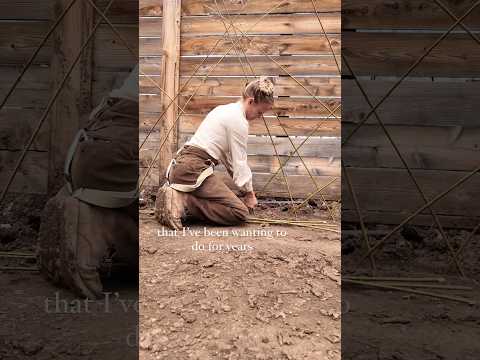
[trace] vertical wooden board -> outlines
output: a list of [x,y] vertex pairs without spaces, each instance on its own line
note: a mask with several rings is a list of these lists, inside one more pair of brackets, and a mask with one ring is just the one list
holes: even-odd
[[[160,97],[159,107],[158,111],[166,111],[164,120],[160,125],[160,137],[165,140],[158,162],[160,181],[161,186],[164,181],[164,175],[177,148],[177,106],[169,106],[172,98],[174,99],[179,90],[180,54],[181,4],[181,0],[164,0],[163,4],[164,18],[162,30],[162,36],[164,43],[163,47],[164,51],[162,66],[165,72],[162,78],[161,84],[164,91]],[[140,103],[140,111],[150,111],[141,96]]]
[[[79,64],[75,67],[50,113],[50,141],[51,147],[49,153],[49,193],[55,193],[63,184],[63,170],[65,158],[71,142],[78,129],[82,127],[81,118],[91,111],[91,94],[93,47],[92,42],[82,54]],[[73,59],[92,30],[94,21],[94,9],[86,2],[79,2],[74,5],[62,24],[56,31],[54,35],[55,50],[51,68],[54,81],[53,88],[58,88]],[[55,0],[55,16],[68,4],[68,0]]]

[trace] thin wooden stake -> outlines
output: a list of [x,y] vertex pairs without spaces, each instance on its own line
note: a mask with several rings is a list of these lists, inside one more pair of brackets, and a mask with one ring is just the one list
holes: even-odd
[[475,305],[476,301],[465,298],[448,295],[443,294],[433,293],[421,290],[417,290],[405,287],[398,287],[394,286],[382,285],[378,283],[373,282],[352,280],[342,279],[342,282],[373,287],[390,290],[393,290],[410,293],[422,295],[449,300],[466,303],[470,305]]

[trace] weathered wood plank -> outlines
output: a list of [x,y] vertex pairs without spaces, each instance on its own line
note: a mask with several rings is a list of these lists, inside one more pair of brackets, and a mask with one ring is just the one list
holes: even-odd
[[[45,108],[49,98],[52,94],[47,90],[25,89],[16,89],[7,101],[6,106],[13,108],[38,109]],[[8,89],[0,89],[0,98],[3,98],[7,94]]]
[[[38,110],[26,109],[17,109],[3,108],[0,112],[0,149],[3,150],[15,151],[22,150],[32,133],[40,117],[40,113]],[[49,144],[48,123],[44,123],[30,149],[38,151],[47,151]]]
[[163,54],[163,41],[161,37],[141,37],[138,39],[139,43],[139,48],[140,56],[150,56],[154,55],[159,56]]
[[[308,135],[317,125],[322,124],[316,132],[314,136],[340,136],[340,121],[333,119],[319,119],[289,118],[279,117],[281,123],[290,136],[299,136]],[[182,115],[179,120],[179,130],[184,133],[189,133],[193,134],[204,119],[204,115]],[[140,113],[140,132],[147,132],[156,124],[160,114]],[[265,119],[267,122],[271,134],[277,136],[285,136],[285,133],[276,118],[266,116]],[[250,123],[249,134],[254,135],[269,135],[262,120],[255,120]],[[162,121],[161,119],[158,123]],[[158,124],[157,129],[158,132]]]
[[[18,65],[22,65],[27,62],[31,55],[43,38],[49,27],[48,21],[0,21],[0,64]],[[48,64],[53,51],[50,40],[40,51],[34,61],[34,64]]]
[[[446,29],[451,26],[454,22],[434,1],[414,0],[407,1],[395,0],[370,0],[366,1],[352,0],[342,0],[342,27],[345,29],[397,29],[401,28],[412,29]],[[462,16],[475,2],[469,1],[446,0],[442,2],[458,17]],[[480,29],[480,10],[477,9],[463,21],[470,29]]]
[[[260,193],[260,191],[269,179],[272,174],[255,173],[253,176],[253,187],[259,197],[269,197],[290,198],[282,176],[277,176],[269,185],[264,192]],[[289,184],[294,198],[303,199],[316,190],[309,176],[301,175],[292,175],[288,177]],[[339,181],[335,181],[330,186],[325,189],[324,195],[327,200],[339,200],[341,195],[340,190],[340,185]],[[158,173],[151,170],[144,184],[147,186],[158,186]],[[331,176],[314,176],[315,179],[320,186],[327,183],[335,178]],[[228,175],[223,172],[216,172],[222,177],[226,183],[232,183],[228,176]],[[146,168],[140,168],[140,180],[144,178],[146,172]],[[313,198],[320,198],[319,194]]]
[[[296,80],[289,77],[277,77],[273,78],[275,85],[275,95],[280,96],[308,96],[310,93],[316,96],[329,97],[341,97],[341,79],[338,77],[311,77],[296,77]],[[190,95],[196,92],[196,95],[221,96],[240,96],[242,90],[248,82],[244,77],[208,77],[205,82],[202,77],[195,77],[189,80],[189,76],[180,78],[180,88],[183,89],[182,94],[186,95]],[[155,85],[145,76],[140,76],[140,88],[142,93],[161,93]],[[158,83],[159,75],[153,76],[154,81]],[[248,78],[253,81],[253,76]],[[308,92],[303,88],[307,88]]]
[[[51,0],[0,0],[0,19],[11,20],[17,20],[21,19],[30,20],[49,20],[53,19],[52,14],[52,9],[53,5]],[[128,22],[133,23],[138,22],[138,0],[115,0],[106,16],[114,23],[123,23]],[[95,2],[98,7],[103,10],[107,4],[109,0],[96,0]]]
[[109,26],[105,24],[100,26],[95,36],[94,45],[95,50],[94,53],[94,62],[96,67],[105,70],[109,68],[129,68],[136,61],[139,49],[138,36],[138,27],[136,24],[118,25],[115,26],[122,37],[128,44],[134,54],[127,49],[122,41],[113,32]]
[[[266,115],[274,113],[280,116],[289,115],[293,117],[298,116],[329,116],[331,112],[327,109],[334,110],[340,103],[340,99],[319,99],[319,101],[315,100],[312,98],[295,98],[283,97],[275,99],[274,105],[272,111],[267,112]],[[212,110],[216,106],[236,101],[238,98],[212,97],[208,97],[194,96],[186,107],[186,113],[199,114],[205,114]],[[182,97],[180,100],[180,106],[184,107],[187,97]],[[334,114],[339,118],[342,114],[339,108]]]
[[[428,125],[437,126],[464,126],[469,127],[478,125],[478,109],[476,105],[480,88],[480,82],[410,81],[407,78],[379,108],[377,112],[383,122],[387,124],[419,125],[424,126]],[[343,122],[358,122],[367,115],[370,109],[359,89],[353,80],[342,80],[342,96],[344,100],[343,113]],[[374,106],[387,92],[395,84],[394,80],[362,80],[360,82]],[[368,123],[376,123],[375,115],[369,117]]]
[[[19,83],[16,88],[19,89],[29,89],[44,90],[49,89],[49,85],[50,81],[49,77],[50,75],[50,71],[48,66],[38,66],[32,65],[24,75]],[[0,79],[3,79],[0,83],[0,91],[8,91],[20,73],[22,68],[18,66],[0,66]],[[0,98],[4,95],[2,94]]]
[[[314,12],[311,0],[280,1],[276,0],[249,0],[248,2],[236,1],[217,2],[223,14],[262,14],[270,10],[270,14],[283,13],[308,12]],[[215,0],[182,0],[182,15],[207,15],[211,13],[216,13]],[[140,16],[162,16],[162,0],[140,0]],[[340,11],[340,0],[323,0],[321,1],[315,0],[316,8],[318,12],[329,12]],[[274,8],[278,3],[281,6]]]
[[[138,25],[139,21],[139,4],[138,0],[117,0],[112,3],[111,7],[106,15],[111,22],[115,24],[125,23]],[[96,3],[99,8],[103,10],[107,5],[109,0],[97,0]]]
[[[49,21],[0,21],[0,64],[21,65],[27,62],[31,55],[36,49],[49,29],[50,25]],[[95,35],[94,41],[96,65],[102,67],[115,66],[131,63],[133,56],[113,32],[107,24],[100,26]],[[128,43],[132,49],[138,53],[138,25],[134,24],[116,24],[115,27],[122,36]],[[53,52],[51,38],[42,48],[34,60],[33,64],[49,64]]]
[[39,20],[47,20],[51,18],[51,1],[47,0],[0,0],[0,19],[5,20],[16,20],[20,19]]
[[[480,151],[480,123],[476,126],[467,128],[440,126],[388,126],[387,129],[394,141],[401,149],[405,147],[414,147],[420,150],[423,148],[441,148],[453,150],[461,150]],[[357,146],[380,147],[388,147],[390,143],[378,125],[363,125],[351,139],[347,145]],[[349,133],[353,129],[354,125],[350,123],[343,123],[342,126],[345,133]]]
[[[270,58],[261,56],[250,56],[249,61],[254,71],[258,74],[269,76],[286,76],[287,72],[296,77],[304,77],[310,75],[325,75],[338,76],[338,70],[332,56],[310,56],[306,57],[302,56],[271,56],[275,63]],[[183,57],[181,60],[181,76],[191,76],[200,64],[202,64],[196,74],[203,77],[207,74],[212,77],[219,76],[242,76],[251,74],[248,67],[240,63],[239,57],[209,58],[203,63],[203,58],[195,58]],[[143,73],[150,75],[161,75],[160,57],[140,57],[140,67]]]
[[[412,146],[407,148],[401,148],[400,150],[409,167],[413,169],[447,170],[466,171],[480,164],[479,158],[480,154],[479,150],[455,150],[438,147],[427,148],[420,146],[417,148]],[[403,169],[404,167],[397,155],[391,147],[346,146],[342,150],[345,164],[357,167],[388,168],[392,168]]]
[[[461,129],[454,127],[389,126],[388,130],[410,168],[417,169],[460,170],[466,171],[472,169],[479,164],[480,150],[480,127]],[[348,166],[363,167],[405,168],[379,126],[371,125],[364,125],[347,145],[343,147],[342,152],[345,162]],[[353,124],[342,124],[343,133],[350,133],[353,128]]]
[[[363,220],[368,224],[381,224],[398,225],[410,214],[398,212],[372,211],[363,211],[362,213],[364,217]],[[438,215],[438,217],[443,227],[448,228],[472,229],[479,223],[480,218],[473,216]],[[424,226],[431,226],[434,224],[431,215],[426,215],[420,214],[412,220],[409,224]],[[342,208],[342,222],[351,222],[358,223],[358,217],[355,210],[351,209]]]
[[[338,75],[338,69],[335,63],[333,56],[273,56],[269,57],[263,56],[249,56],[249,62],[252,67],[255,74],[259,74],[273,76],[290,74],[295,76],[298,75]],[[223,58],[219,64],[214,66],[221,58],[213,58],[209,57],[202,65],[197,73],[199,75],[219,76],[232,75],[240,76],[252,74],[248,65],[240,63],[239,59],[243,60],[245,59],[234,56]],[[182,57],[180,66],[182,75],[191,75],[202,62],[203,57]]]
[[[39,108],[43,108],[46,104],[50,95],[50,80],[49,82],[50,71],[47,66],[44,67],[33,65],[24,75],[22,79],[18,84],[15,90],[10,96],[6,104],[7,107]],[[18,76],[21,70],[21,67],[15,66],[0,66],[0,79],[3,79],[0,83],[0,100],[2,101],[8,92]]]
[[[68,81],[63,84],[63,88],[49,114],[50,134],[50,143],[48,169],[48,188],[49,194],[56,193],[63,186],[64,180],[63,172],[65,159],[72,140],[79,129],[83,127],[83,117],[91,111],[92,107],[91,101],[92,79],[92,60],[94,56],[94,45],[91,41],[88,46],[82,50],[80,58],[77,65],[68,77]],[[54,55],[51,60],[51,74],[53,81],[52,89],[57,89],[62,83],[67,70],[76,59],[76,53],[82,49],[94,27],[95,16],[93,7],[86,2],[79,2],[74,5],[61,24],[55,31],[53,35]],[[54,0],[54,16],[57,16],[69,4],[69,0]]]
[[[299,151],[302,156],[330,159],[341,158],[340,138],[333,138],[311,137],[300,147]],[[248,148],[247,150],[249,155],[266,155],[270,156],[275,154],[270,138],[267,136],[250,136],[248,142]],[[285,137],[278,137],[272,136],[273,140],[280,156],[288,156],[293,152],[293,148],[289,140]],[[140,157],[143,157],[143,152],[152,150],[156,153],[160,145],[160,138],[157,131],[149,137],[142,148]],[[185,134],[181,133],[179,137],[179,146],[181,146],[192,137],[192,134]],[[306,137],[292,137],[291,140],[296,147],[299,147]],[[145,133],[140,133],[139,138],[141,144],[145,138]]]
[[[234,33],[232,37],[220,41],[213,54],[223,54],[225,50],[234,45],[235,47],[233,52],[243,54],[243,52],[249,55],[261,55],[265,53],[272,55],[288,55],[292,54],[296,55],[311,54],[319,55],[324,54],[331,55],[331,50],[327,40],[324,36],[316,34],[278,35],[248,36],[248,39],[244,37],[237,38]],[[200,38],[183,37],[181,47],[182,51],[182,55],[208,55],[222,37],[220,36],[203,36]],[[328,35],[330,42],[336,54],[340,54],[341,43],[341,39],[340,35]],[[156,45],[147,49],[154,54],[158,54],[160,48]],[[250,46],[250,42],[254,42],[255,46]]]
[[[331,160],[322,158],[304,157],[303,159],[309,170],[312,175],[323,176],[327,175],[336,176],[340,176],[340,159],[333,159]],[[276,156],[262,155],[252,155],[248,157],[248,162],[251,170],[255,173],[277,173],[279,166]],[[297,156],[289,160],[284,168],[287,175],[308,175],[308,172],[302,162]],[[152,161],[155,155],[154,151],[150,150],[142,153],[140,160],[140,167],[148,168]],[[221,164],[215,168],[222,171],[226,170]],[[288,157],[285,156],[280,156],[280,160],[284,163]],[[158,167],[156,165],[154,171],[158,171]]]
[[[341,155],[340,142],[339,138],[310,138],[300,147],[299,151],[302,156],[325,158],[340,158]],[[250,136],[248,143],[248,155],[273,155],[275,154],[272,143],[270,138],[266,136]],[[290,155],[293,150],[293,148],[289,140],[284,137],[272,137],[273,141],[276,147],[278,155]],[[179,146],[182,146],[191,136],[191,134],[180,134],[179,141]],[[296,147],[300,146],[304,139],[304,137],[297,137],[291,139]],[[155,149],[159,149],[156,145]]]
[[[24,161],[17,174],[9,190],[11,192],[31,193],[44,194],[47,192],[48,164],[48,152],[28,151]],[[8,178],[13,170],[20,155],[20,151],[4,151],[0,150],[0,163],[1,173],[6,175],[0,177],[0,188],[4,187]]]
[[[226,39],[221,36],[203,36],[200,38],[182,37],[181,46],[181,51],[182,55],[207,55],[211,53],[214,55],[223,54],[225,50],[234,45],[233,53],[244,52],[248,55],[261,55],[265,53],[273,55],[288,55],[293,54],[297,55],[308,54],[313,54],[317,55],[326,54],[332,54],[326,38],[320,35],[303,34],[301,35],[275,35],[249,36],[249,38],[258,48],[250,46],[249,40],[245,38],[233,39],[230,38]],[[140,56],[158,55],[162,55],[162,41],[161,37],[145,37],[139,39],[140,43]],[[340,52],[340,35],[330,35],[329,38],[336,55]]]
[[176,122],[178,110],[176,105],[178,104],[180,99],[176,98],[170,107],[171,99],[174,99],[179,89],[179,79],[180,45],[181,7],[181,0],[164,0],[163,4],[164,18],[162,36],[164,40],[163,48],[165,52],[163,59],[162,68],[166,70],[159,85],[165,90],[160,96],[159,106],[160,105],[159,111],[165,109],[166,113],[159,126],[160,137],[164,139],[164,146],[162,152],[163,156],[158,159],[159,185],[163,185],[165,181],[164,175],[177,148],[177,135],[178,123]]
[[[317,136],[340,136],[340,121],[333,119],[323,119],[281,118],[277,119],[273,117],[265,117],[269,130],[272,135],[286,136],[282,126],[290,136],[300,136],[309,134],[314,128],[320,124],[322,124],[316,133]],[[205,117],[201,115],[184,115],[179,121],[179,130],[184,133],[194,133]],[[249,134],[254,135],[268,135],[268,132],[262,119],[249,122]],[[156,120],[156,118],[151,120]]]
[[[259,23],[260,15],[245,15],[239,16],[235,21],[236,31],[251,34],[298,34],[302,33],[315,34],[323,34],[322,30],[317,18],[314,14],[291,14],[287,15],[270,15],[263,18]],[[183,16],[181,26],[182,36],[194,36],[210,34],[211,35],[222,35],[225,31],[224,23],[220,17],[211,15],[213,16]],[[158,25],[162,18],[155,17],[140,17],[140,36],[161,36],[161,26]],[[340,33],[340,17],[338,13],[322,13],[319,16],[327,33]]]
[[[362,210],[398,212],[400,210],[408,215],[425,204],[405,170],[393,169],[383,169],[349,168],[349,173]],[[480,176],[475,176],[432,206],[438,214],[449,215],[460,215],[469,216],[473,214],[480,214],[480,203],[474,200],[480,197]],[[429,200],[444,191],[468,173],[467,172],[455,171],[421,170],[415,170],[414,174]],[[354,209],[349,192],[345,190],[342,197],[346,209]]]
[[[266,113],[268,115],[275,113],[280,116],[289,115],[294,117],[299,116],[327,116],[331,114],[324,106],[332,110],[336,108],[340,103],[340,99],[319,99],[323,105],[312,98],[295,98],[284,97],[275,99],[273,110]],[[191,114],[206,114],[219,105],[237,101],[237,97],[203,97],[197,96],[192,98],[186,107],[185,112]],[[161,112],[161,105],[159,102],[159,95],[140,95],[140,111],[145,112]],[[179,102],[179,106],[184,108],[188,98],[182,96]],[[336,109],[335,115],[340,119],[341,113],[340,109]]]
[[[413,33],[376,33],[346,32],[342,39],[342,51],[348,60],[356,75],[395,76],[402,76],[407,70],[441,35],[437,34]],[[410,76],[480,77],[480,47],[469,36],[462,34],[450,34],[416,67]]]

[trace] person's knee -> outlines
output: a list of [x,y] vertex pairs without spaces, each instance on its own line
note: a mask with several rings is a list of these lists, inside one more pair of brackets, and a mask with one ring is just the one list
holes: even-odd
[[248,219],[249,211],[247,207],[242,202],[242,204],[234,208],[233,207],[232,213],[236,224],[244,223]]

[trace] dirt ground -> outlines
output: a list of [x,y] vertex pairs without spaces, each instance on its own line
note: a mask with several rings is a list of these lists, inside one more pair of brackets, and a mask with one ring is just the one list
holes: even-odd
[[[442,277],[446,281],[439,285],[469,286],[471,290],[417,289],[441,294],[461,297],[477,301],[477,306],[454,301],[401,292],[375,289],[344,284],[342,288],[342,299],[344,306],[342,322],[342,351],[343,359],[350,360],[376,359],[381,360],[408,360],[412,359],[433,360],[468,360],[479,359],[480,349],[480,285],[480,235],[475,236],[465,251],[462,262],[467,278],[459,277],[454,266],[449,262],[450,258],[446,244],[436,229],[425,227],[410,227],[393,236],[375,256],[378,276],[421,277]],[[360,236],[343,231],[342,240],[342,275],[352,275],[364,250]],[[456,250],[467,237],[470,231],[460,230],[448,230],[447,234]],[[369,228],[373,244],[388,232],[391,227],[378,225]],[[356,271],[356,275],[372,274],[368,259]],[[351,231],[349,224],[343,224],[343,228]]]
[[[248,236],[234,238],[220,234],[173,236],[159,236],[157,231],[161,229],[151,215],[151,210],[146,209],[141,216],[141,263],[140,314],[136,283],[111,280],[105,284],[109,299],[87,302],[75,298],[71,293],[46,282],[36,271],[0,271],[0,286],[2,293],[0,304],[0,360],[29,359],[116,360],[137,358],[138,354],[137,339],[141,342],[140,359],[340,359],[340,243],[338,234],[317,232],[313,230],[281,226],[269,227],[251,225],[235,228],[208,227],[208,231],[237,230]],[[1,210],[0,233],[0,251],[34,252],[44,198],[16,195],[6,201],[7,205]],[[0,266],[35,267],[35,259],[0,258]],[[260,206],[257,216],[288,217],[284,207]],[[218,245],[238,245],[235,251],[202,250],[201,244],[214,248]],[[312,203],[305,217],[325,215],[324,210]],[[190,229],[203,231],[203,226],[195,225]],[[198,251],[191,248],[197,242]],[[140,315],[140,335],[137,327]]]
[[[167,233],[153,218],[151,212],[147,210],[141,216],[140,325],[140,360],[167,359],[189,360],[224,359],[229,360],[340,359],[341,304],[340,291],[340,239],[338,234],[295,227],[248,224],[238,227],[206,227],[202,224],[189,225],[189,231],[175,234]],[[281,216],[282,210],[263,208],[255,215],[260,216]]]
[[[105,283],[107,296],[102,300],[88,302],[78,299],[68,291],[56,287],[43,279],[38,272],[21,270],[10,271],[0,270],[0,288],[2,292],[0,299],[0,360],[32,359],[39,360],[62,359],[75,360],[122,359],[129,360],[137,357],[138,323],[138,288],[136,282],[116,282],[112,280]],[[17,194],[6,199],[6,206],[1,210],[0,231],[0,251],[10,251],[34,253],[41,212],[46,199],[40,196],[24,196]],[[0,255],[0,267],[35,267],[35,259],[7,258]]]

